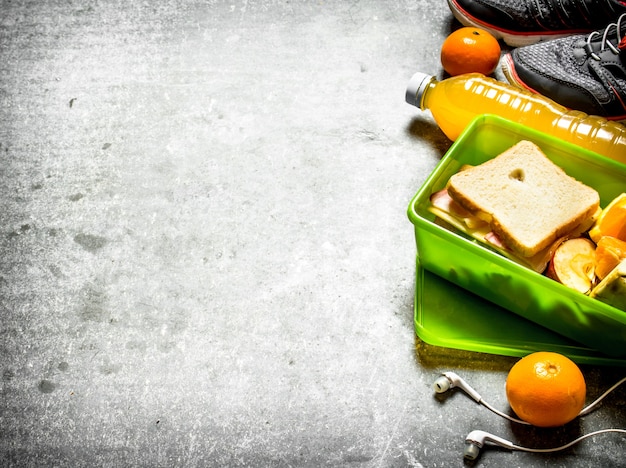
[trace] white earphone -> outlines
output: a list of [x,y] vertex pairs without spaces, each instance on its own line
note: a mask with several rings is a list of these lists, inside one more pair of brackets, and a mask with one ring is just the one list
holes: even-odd
[[496,414],[506,419],[521,424],[528,425],[530,424],[526,422],[501,412],[490,405],[482,399],[481,395],[459,376],[453,372],[445,372],[434,382],[434,388],[436,393],[440,394],[444,393],[453,388],[460,388],[477,402]]
[[514,451],[521,451],[537,453],[550,453],[565,450],[587,438],[604,433],[622,433],[626,434],[626,429],[616,429],[613,428],[600,430],[586,434],[562,446],[542,449],[530,448],[516,445],[509,441],[484,431],[479,430],[475,430],[469,433],[465,440],[464,458],[471,460],[475,460],[478,456],[482,447],[488,442],[501,447]]
[[[512,450],[540,453],[546,453],[564,450],[587,438],[600,434],[609,432],[626,434],[626,429],[604,429],[584,435],[562,446],[558,447],[543,449],[535,449],[516,445],[507,440],[487,432],[479,430],[472,431],[466,438],[465,443],[464,458],[471,460],[475,460],[479,455],[481,448],[488,443]],[[480,394],[475,390],[464,380],[454,372],[444,372],[434,383],[433,387],[436,393],[440,394],[444,393],[453,388],[459,388],[477,402],[496,414],[515,423],[529,425],[531,424],[506,414],[496,409],[483,400]],[[626,381],[626,376],[610,388],[592,403],[581,410],[578,416],[584,416],[590,412],[610,393],[620,385]]]

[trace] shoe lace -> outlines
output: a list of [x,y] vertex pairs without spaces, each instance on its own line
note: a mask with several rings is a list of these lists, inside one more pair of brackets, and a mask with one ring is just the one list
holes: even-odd
[[[620,52],[619,48],[626,37],[626,33],[622,33],[622,28],[626,29],[626,13],[621,15],[616,23],[611,23],[603,31],[595,31],[589,34],[586,40],[585,48],[589,56],[597,61],[601,60],[600,56],[593,51],[592,42],[595,38],[601,37],[600,50],[603,50],[608,47],[614,54],[618,55]],[[609,39],[610,34],[614,29],[618,46],[615,46]]]

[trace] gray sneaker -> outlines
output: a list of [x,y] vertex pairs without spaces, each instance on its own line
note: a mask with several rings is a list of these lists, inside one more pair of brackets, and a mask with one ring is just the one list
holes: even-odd
[[622,14],[616,23],[611,24],[603,30],[596,31],[586,35],[577,35],[553,40],[515,49],[503,57],[502,66],[505,77],[512,83],[548,97],[566,107],[615,120],[626,120],[626,14]]
[[452,13],[463,25],[483,28],[499,39],[514,47],[532,44],[542,40],[552,39],[569,35],[586,33],[602,28],[626,11],[626,1],[622,0],[447,0]]

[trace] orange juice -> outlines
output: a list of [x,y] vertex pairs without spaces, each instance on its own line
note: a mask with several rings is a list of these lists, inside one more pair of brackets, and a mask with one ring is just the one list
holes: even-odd
[[455,140],[475,116],[482,114],[493,114],[573,143],[626,165],[626,127],[618,123],[596,116],[591,116],[579,111],[570,110],[545,97],[476,73],[455,76],[438,82],[433,76],[417,72],[412,78],[406,91],[406,101],[422,110],[430,110],[434,119],[449,139]]

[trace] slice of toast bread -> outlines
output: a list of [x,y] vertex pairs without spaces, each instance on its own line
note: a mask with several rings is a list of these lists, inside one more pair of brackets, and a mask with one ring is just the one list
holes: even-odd
[[450,178],[447,188],[450,195],[460,205],[489,222],[492,228],[513,251],[524,257],[530,257],[546,247],[596,213],[599,207],[599,195],[596,191],[566,174],[563,170],[548,159],[538,146],[529,141],[523,140],[496,157],[482,164],[457,173]]

